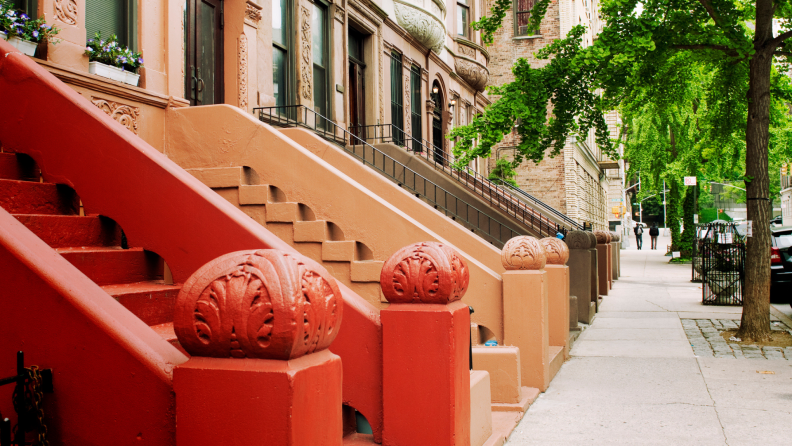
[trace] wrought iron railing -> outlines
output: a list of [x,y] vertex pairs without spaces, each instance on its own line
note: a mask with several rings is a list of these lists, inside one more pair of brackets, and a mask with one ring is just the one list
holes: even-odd
[[267,124],[284,127],[301,127],[311,130],[320,136],[341,146],[344,150],[425,201],[454,220],[459,222],[500,249],[509,239],[524,233],[501,223],[491,217],[485,212],[471,205],[373,146],[357,135],[339,126],[334,122],[305,106],[262,107],[253,109],[259,114],[259,119]]
[[739,233],[735,224],[711,223],[701,227],[700,237],[697,241],[698,247],[697,253],[694,257],[694,268],[697,257],[699,264],[699,272],[702,284],[702,304],[707,305],[742,305],[743,301],[745,278],[745,238]]
[[[437,169],[442,170],[481,197],[490,205],[500,209],[542,236],[554,236],[558,232],[565,232],[569,229],[583,229],[578,223],[524,191],[507,183],[502,186],[485,177],[466,166],[456,166],[456,158],[423,139],[419,140],[392,124],[349,127],[350,132],[370,143],[390,143],[398,145],[425,159]],[[534,207],[540,208],[552,214],[556,220],[549,218]]]

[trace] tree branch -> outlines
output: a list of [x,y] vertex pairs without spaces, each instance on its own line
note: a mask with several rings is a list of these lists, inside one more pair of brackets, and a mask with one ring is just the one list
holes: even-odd
[[737,52],[727,46],[721,45],[693,44],[695,45],[675,45],[672,47],[676,49],[699,50],[712,50],[721,51],[727,54],[732,56],[736,56]]
[[718,27],[722,27],[719,16],[717,14],[714,9],[714,8],[711,3],[710,0],[699,0],[699,2],[703,5],[707,12],[710,17],[711,17]]
[[768,42],[766,46],[769,47],[773,48],[773,49],[781,44],[787,39],[792,37],[792,30],[791,30],[781,34],[775,38]]
[[792,57],[792,52],[786,51],[776,51],[772,54],[782,56]]

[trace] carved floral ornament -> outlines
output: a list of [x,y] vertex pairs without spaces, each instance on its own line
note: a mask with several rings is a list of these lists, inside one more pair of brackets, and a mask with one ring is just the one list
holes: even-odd
[[394,0],[394,4],[397,21],[400,26],[406,30],[417,40],[423,45],[438,54],[442,51],[446,33],[444,25],[438,18],[427,11],[414,5],[398,0]]
[[56,19],[68,25],[76,25],[77,23],[78,8],[76,0],[54,0],[55,17]]
[[338,285],[322,266],[304,256],[271,249],[233,252],[220,257],[204,265],[187,280],[177,298],[174,317],[174,327],[178,340],[187,352],[194,356],[276,359],[288,360],[328,348],[336,337],[342,316],[342,300]]
[[546,237],[539,240],[544,247],[546,258],[546,263],[554,265],[565,265],[569,258],[570,253],[566,243],[555,237]]
[[605,244],[610,243],[611,239],[610,233],[605,231],[600,230],[596,230],[595,229],[594,234],[597,240],[597,244]]
[[302,95],[304,99],[312,100],[312,84],[313,80],[312,73],[311,31],[311,13],[309,9],[304,6],[300,6],[300,19],[301,53],[300,73]]
[[257,7],[249,3],[246,4],[245,15],[246,18],[252,20],[255,24],[262,19],[260,8]]
[[138,119],[140,115],[140,110],[139,108],[99,98],[92,97],[91,102],[101,110],[135,134],[138,134]]
[[546,263],[546,255],[544,247],[540,241],[534,237],[528,236],[519,236],[511,239],[505,244],[502,250],[502,264],[506,270],[539,270],[544,268]]
[[246,110],[248,106],[248,40],[243,31],[239,38],[238,61],[238,102],[241,109]]
[[590,249],[592,246],[591,240],[587,232],[579,230],[571,230],[573,231],[568,231],[563,241],[565,242],[569,249]]
[[464,296],[469,284],[469,271],[465,261],[455,250],[436,242],[423,242],[404,247],[395,253],[384,263],[381,273],[380,282],[383,294],[389,303],[410,303],[445,304],[459,300]]
[[487,84],[488,80],[488,70],[483,66],[477,62],[470,59],[459,57],[455,57],[455,70],[459,76],[477,91],[483,91]]

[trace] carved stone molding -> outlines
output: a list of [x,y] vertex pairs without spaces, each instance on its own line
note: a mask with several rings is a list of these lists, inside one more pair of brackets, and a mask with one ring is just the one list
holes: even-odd
[[244,110],[247,110],[248,104],[248,40],[246,35],[242,33],[239,38],[238,61],[238,88],[239,86],[238,99],[239,107]]
[[591,240],[587,232],[579,230],[574,230],[567,232],[564,241],[569,249],[592,249]]
[[611,242],[611,238],[610,233],[605,231],[599,230],[595,230],[594,233],[595,236],[598,244],[606,244]]
[[311,47],[311,11],[304,6],[300,6],[300,20],[301,52],[300,74],[302,98],[312,100],[312,65],[311,60],[312,56]]
[[380,122],[385,122],[384,113],[384,76],[383,72],[384,60],[384,48],[385,44],[382,31],[382,26],[377,27],[377,37],[379,48],[378,68],[379,84],[379,114]]
[[[412,119],[411,112],[411,96],[410,79],[410,75],[408,74],[404,76],[404,90],[405,94],[404,105],[404,130],[407,135],[411,136],[412,134],[411,123]],[[410,67],[411,65],[405,65]]]
[[177,298],[174,315],[174,329],[181,346],[193,356],[276,359],[288,360],[328,348],[337,335],[342,315],[342,299],[337,283],[322,266],[304,256],[271,249],[233,252],[220,257],[204,265],[187,280]]
[[547,264],[562,265],[566,265],[570,254],[566,243],[555,237],[546,237],[539,240],[545,249],[546,261]]
[[458,43],[457,44],[458,49],[461,54],[475,59],[476,55],[476,52],[474,48]]
[[261,8],[260,8],[247,2],[245,12],[245,18],[249,19],[255,23],[257,23],[262,19]]
[[397,21],[400,26],[406,30],[417,40],[423,45],[438,54],[442,51],[445,38],[445,28],[442,22],[438,18],[419,7],[398,0],[394,0],[394,4]]
[[113,101],[92,97],[91,102],[101,110],[107,114],[112,118],[124,126],[135,134],[138,134],[138,119],[140,116],[140,108],[118,103]]
[[483,91],[487,84],[488,80],[488,70],[482,65],[475,61],[460,57],[455,57],[455,71],[461,78],[477,91]]
[[[76,0],[54,0],[55,17],[56,19],[68,25],[77,25],[78,8]],[[90,39],[93,36],[89,36]]]
[[511,239],[505,244],[502,250],[502,264],[506,270],[539,270],[544,268],[546,263],[546,256],[544,247],[535,237],[527,236],[519,236]]
[[407,246],[394,253],[384,264],[381,273],[380,282],[383,294],[390,303],[410,303],[445,304],[459,300],[464,296],[469,284],[469,272],[466,262],[452,249],[440,243],[434,242],[423,242]]

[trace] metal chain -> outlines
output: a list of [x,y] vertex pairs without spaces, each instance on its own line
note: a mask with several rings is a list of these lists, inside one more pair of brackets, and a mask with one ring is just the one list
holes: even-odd
[[32,430],[37,431],[37,439],[33,444],[39,446],[49,446],[49,442],[46,437],[47,435],[47,428],[44,422],[43,403],[42,379],[40,374],[39,367],[34,365],[24,370],[28,373],[26,379],[27,383],[23,386],[23,392],[25,392],[26,407],[18,407],[18,403],[19,399],[16,387],[13,395],[14,409],[19,414],[25,414],[24,419],[29,420],[33,418],[31,425],[25,426],[17,424],[15,431],[18,433],[21,430],[23,437],[25,432]]

